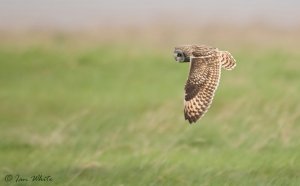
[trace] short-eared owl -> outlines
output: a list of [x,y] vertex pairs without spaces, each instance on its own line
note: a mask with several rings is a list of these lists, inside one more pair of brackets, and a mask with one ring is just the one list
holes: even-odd
[[186,120],[187,120],[191,123],[195,122],[203,116],[210,106],[213,99],[214,94],[219,82],[221,71],[221,66],[227,70],[232,70],[236,65],[235,60],[229,52],[219,50],[219,49],[203,45],[182,45],[184,46],[175,47],[174,57],[177,62],[190,62],[190,70],[188,78],[185,87],[184,115]]

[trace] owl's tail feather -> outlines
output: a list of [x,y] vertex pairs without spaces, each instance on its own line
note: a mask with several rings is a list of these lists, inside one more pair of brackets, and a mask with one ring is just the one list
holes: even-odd
[[232,55],[227,51],[220,51],[220,60],[223,68],[227,69],[225,70],[230,70],[234,69],[235,65],[236,67],[236,62]]

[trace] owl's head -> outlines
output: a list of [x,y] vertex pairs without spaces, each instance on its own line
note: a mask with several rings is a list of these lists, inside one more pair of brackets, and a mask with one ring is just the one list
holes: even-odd
[[203,45],[184,45],[176,47],[175,46],[174,54],[173,54],[176,61],[179,62],[190,62],[190,58],[193,57],[201,57],[213,54],[215,52],[219,49],[211,47],[210,47]]
[[191,51],[191,46],[189,45],[185,45],[183,46],[175,47],[174,53],[173,53],[175,61],[180,62],[190,62],[190,58],[192,54],[190,51]]
[[188,56],[187,55],[185,52],[179,49],[177,51],[175,48],[174,53],[174,57],[177,62],[188,62],[190,61],[190,57]]

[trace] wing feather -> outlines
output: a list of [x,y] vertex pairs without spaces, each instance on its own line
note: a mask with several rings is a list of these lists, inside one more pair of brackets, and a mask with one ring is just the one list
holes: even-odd
[[221,65],[219,61],[217,56],[208,56],[210,57],[191,58],[190,70],[189,74],[188,79],[185,86],[185,98],[184,111],[185,119],[191,123],[195,122],[203,116],[208,109],[212,101],[214,94],[219,82],[221,70]]
[[219,54],[220,60],[223,68],[227,70],[231,70],[234,69],[235,65],[236,67],[236,62],[232,55],[227,51],[220,51]]

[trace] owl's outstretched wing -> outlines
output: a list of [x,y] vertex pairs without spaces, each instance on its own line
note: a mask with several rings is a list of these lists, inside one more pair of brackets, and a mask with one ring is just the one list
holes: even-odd
[[213,99],[214,94],[219,82],[221,70],[221,65],[219,61],[217,56],[212,56],[204,58],[191,58],[190,70],[189,74],[188,79],[185,86],[185,96],[184,111],[185,119],[191,123],[195,122],[202,117],[209,107]]

